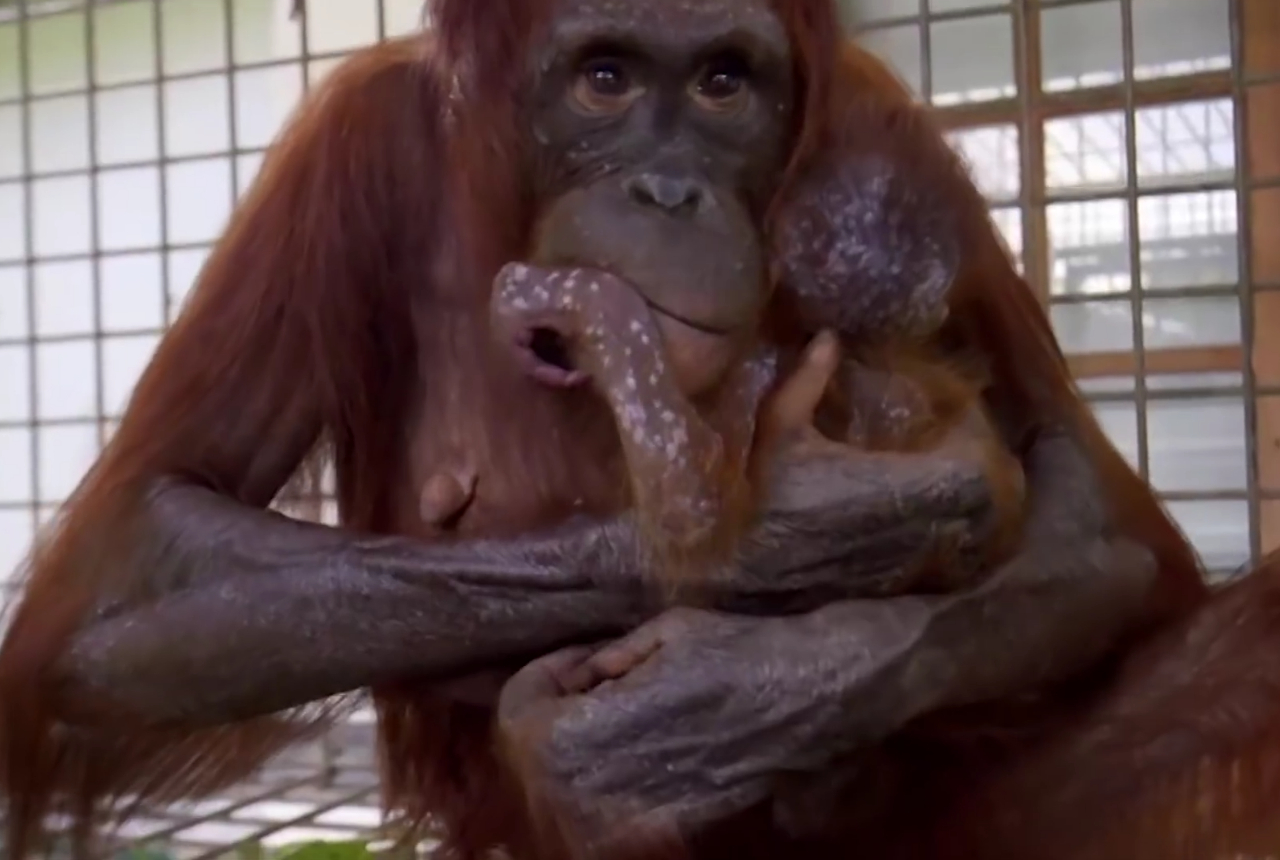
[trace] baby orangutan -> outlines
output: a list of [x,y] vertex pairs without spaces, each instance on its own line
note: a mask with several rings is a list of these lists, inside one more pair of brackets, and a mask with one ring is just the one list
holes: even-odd
[[[978,539],[944,539],[916,562],[887,577],[869,577],[855,589],[860,597],[952,592],[975,585],[1011,556],[1022,531],[1025,479],[1020,460],[1007,448],[984,403],[985,367],[965,362],[947,349],[950,309],[957,300],[967,221],[985,218],[966,209],[964,168],[914,109],[890,106],[872,97],[847,104],[835,157],[811,167],[780,203],[774,218],[771,279],[776,286],[768,326],[740,348],[723,384],[691,397],[644,296],[627,281],[600,270],[572,266],[511,264],[498,275],[490,304],[499,337],[525,334],[531,373],[552,386],[591,383],[613,411],[632,480],[632,502],[672,585],[693,583],[750,531],[770,468],[786,443],[883,453],[952,452],[962,460],[984,463],[991,506],[987,527]],[[501,715],[505,752],[550,843],[575,859],[602,856],[666,857],[661,841],[680,857],[679,840],[669,833],[610,832],[627,810],[564,808],[547,792],[529,752],[541,744]],[[660,641],[629,637],[551,679],[562,696],[581,693],[632,672],[663,645]],[[511,713],[524,694],[508,686],[498,713]]]
[[[529,331],[533,320],[558,334],[566,351],[565,383],[585,374],[613,410],[632,481],[633,501],[675,602],[689,602],[681,590],[728,553],[751,526],[766,470],[784,442],[902,452],[953,447],[961,457],[977,447],[987,466],[993,501],[992,528],[971,559],[963,557],[967,548],[941,541],[938,553],[900,577],[867,579],[860,592],[868,597],[953,591],[976,583],[1012,550],[1022,522],[1023,471],[988,419],[977,386],[951,365],[927,362],[924,344],[902,334],[896,343],[867,351],[867,363],[842,356],[840,338],[828,329],[819,333],[800,354],[783,363],[783,351],[763,342],[752,345],[708,403],[687,397],[664,355],[660,334],[641,296],[626,281],[597,270],[543,268],[514,263],[499,275],[491,305],[499,331]],[[609,832],[615,810],[569,809],[547,794],[530,751],[541,748],[536,740],[504,728],[500,736],[505,758],[519,778],[543,845],[555,848],[549,855],[577,860],[683,857],[682,839],[668,830]],[[648,660],[663,642],[628,637],[553,678],[562,696],[581,693],[625,675]],[[520,701],[528,693],[508,685],[502,700]],[[825,296],[811,296],[810,312],[818,313]]]
[[[787,362],[785,380],[779,372],[784,351],[766,343],[752,344],[708,403],[689,398],[663,354],[661,334],[641,295],[624,281],[603,271],[510,265],[499,275],[491,305],[499,332],[553,332],[567,352],[561,383],[570,385],[588,377],[614,413],[628,466],[635,509],[669,578],[677,584],[698,565],[724,557],[750,526],[763,473],[778,445],[789,435],[807,434],[811,443],[841,443],[876,451],[918,451],[948,445],[981,448],[989,467],[996,525],[977,570],[989,570],[1018,532],[1024,483],[1020,464],[1002,445],[983,408],[976,385],[945,363],[928,361],[925,337],[913,338],[904,319],[894,342],[863,351],[866,360],[842,359],[839,338],[825,330],[801,354]],[[869,583],[869,595],[954,589],[971,583],[971,565],[956,565],[953,552],[906,581]],[[842,297],[814,291],[797,297],[815,319],[841,321],[841,307],[823,308]],[[937,307],[907,306],[919,319],[945,320],[946,283],[919,295]],[[555,373],[541,363],[534,372]]]
[[[982,402],[983,368],[963,366],[941,347],[969,223],[986,215],[966,211],[958,201],[983,205],[955,191],[968,187],[964,165],[928,126],[922,112],[869,95],[846,104],[837,131],[842,145],[835,156],[812,167],[780,203],[774,218],[772,266],[777,317],[793,319],[797,332],[769,332],[741,348],[742,357],[711,395],[691,398],[677,368],[664,357],[662,334],[644,297],[626,282],[604,271],[511,264],[497,278],[490,306],[499,336],[524,335],[530,374],[550,385],[575,385],[589,378],[614,413],[632,480],[632,504],[677,581],[681,572],[731,551],[750,524],[759,492],[752,492],[781,438],[797,432],[870,451],[922,452],[950,445],[986,464],[993,507],[990,532],[974,558],[961,558],[962,548],[941,546],[939,556],[900,582],[868,582],[869,595],[959,589],[1006,557],[1021,530],[1024,477],[1019,461],[1004,445]],[[534,358],[540,335],[565,353],[560,368]],[[795,348],[815,332],[835,332],[840,343],[815,342],[799,357]],[[806,392],[823,392],[817,404]]]

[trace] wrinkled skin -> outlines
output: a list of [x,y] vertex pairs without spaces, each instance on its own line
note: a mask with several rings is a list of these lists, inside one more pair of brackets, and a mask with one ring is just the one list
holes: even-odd
[[823,772],[844,753],[887,737],[915,712],[897,678],[922,640],[929,613],[922,602],[913,613],[870,602],[836,605],[796,620],[763,619],[676,608],[600,649],[567,649],[532,662],[503,687],[498,713],[505,742],[533,754],[525,766],[552,788],[536,813],[562,829],[572,850],[587,856],[680,839],[683,830],[695,831],[770,799],[780,772]]

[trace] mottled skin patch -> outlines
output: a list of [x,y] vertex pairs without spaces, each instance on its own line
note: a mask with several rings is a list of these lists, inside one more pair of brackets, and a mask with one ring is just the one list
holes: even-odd
[[614,414],[628,466],[636,508],[668,553],[694,552],[713,543],[720,530],[738,521],[734,515],[747,498],[747,466],[759,405],[776,377],[776,355],[765,347],[736,365],[712,402],[700,408],[684,394],[665,354],[662,335],[641,293],[620,278],[597,270],[575,268],[553,269],[511,263],[498,276],[491,306],[498,330],[519,344],[525,331],[551,328],[565,341],[576,373],[583,374],[606,400]]
[[774,240],[774,263],[781,280],[797,298],[803,323],[817,327],[830,327],[859,342],[921,341],[936,333],[948,317],[951,288],[960,269],[967,211],[955,204],[956,188],[967,185],[964,165],[939,136],[929,132],[919,111],[885,101],[872,94],[849,101],[841,118],[841,154],[815,165],[791,191],[779,209]]

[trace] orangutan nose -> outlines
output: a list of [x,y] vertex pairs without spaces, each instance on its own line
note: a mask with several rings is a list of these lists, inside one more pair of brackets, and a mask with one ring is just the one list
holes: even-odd
[[645,173],[629,178],[626,183],[626,190],[631,199],[642,206],[658,208],[670,214],[692,215],[697,212],[704,198],[704,190],[699,182],[691,178],[666,176],[658,173]]

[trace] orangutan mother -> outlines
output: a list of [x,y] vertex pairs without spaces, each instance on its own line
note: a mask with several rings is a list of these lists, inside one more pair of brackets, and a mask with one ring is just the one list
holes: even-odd
[[[275,147],[137,388],[117,434],[38,547],[0,654],[0,787],[9,805],[10,856],[20,857],[51,810],[91,820],[117,799],[161,800],[205,792],[245,775],[275,749],[320,725],[306,703],[366,686],[376,690],[389,804],[413,822],[443,821],[449,846],[468,858],[504,842],[517,857],[536,849],[491,750],[488,708],[447,700],[441,681],[580,641],[638,630],[581,664],[578,651],[549,655],[519,674],[507,688],[508,724],[538,721],[556,794],[681,824],[703,857],[800,850],[813,858],[865,851],[951,850],[962,856],[1057,857],[1109,835],[1124,805],[1144,783],[1147,778],[1219,773],[1197,766],[1203,744],[1164,745],[1167,734],[1213,741],[1234,781],[1233,806],[1176,833],[1199,846],[1256,831],[1229,826],[1270,800],[1235,762],[1272,749],[1262,732],[1279,710],[1225,673],[1276,637],[1256,607],[1276,577],[1256,574],[1240,592],[1209,604],[1192,555],[1144,487],[1104,441],[1071,388],[1045,319],[984,222],[963,252],[948,334],[957,354],[984,359],[992,379],[986,401],[1028,474],[1030,518],[1018,555],[977,590],[958,597],[849,600],[865,581],[984,528],[981,471],[954,456],[783,455],[760,522],[733,569],[707,578],[707,598],[724,607],[806,607],[788,618],[661,610],[629,517],[614,417],[582,388],[547,389],[556,351],[493,341],[487,310],[493,276],[510,260],[607,264],[644,294],[690,392],[713,393],[771,306],[765,278],[769,205],[788,182],[833,156],[831,108],[862,86],[894,86],[865,56],[841,53],[834,0],[433,0],[431,37],[371,47],[344,63],[306,104]],[[264,510],[291,476],[326,452],[336,463],[342,529],[295,522]],[[1150,622],[1183,620],[1234,636],[1202,662],[1199,640],[1138,653],[1119,682],[1084,672]],[[978,772],[930,755],[974,736],[955,709],[989,703],[969,724],[1049,740]],[[446,542],[422,522],[418,496],[431,475],[476,475],[474,496]],[[1174,722],[1168,662],[1181,660],[1212,684],[1220,702],[1252,705],[1222,729],[1196,707]],[[554,681],[584,670],[597,679],[638,643],[648,658],[620,679],[562,698]],[[903,793],[857,779],[884,764],[914,780]],[[1174,838],[1166,826],[1138,844],[1148,856]],[[840,812],[810,823],[795,814],[839,803]],[[741,812],[751,817],[731,830],[709,825]],[[1119,755],[1147,743],[1157,746],[1131,764]],[[940,712],[951,735],[916,720]],[[974,775],[964,804],[954,773]]]

